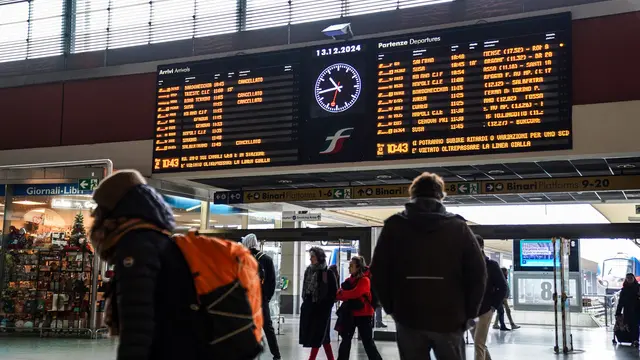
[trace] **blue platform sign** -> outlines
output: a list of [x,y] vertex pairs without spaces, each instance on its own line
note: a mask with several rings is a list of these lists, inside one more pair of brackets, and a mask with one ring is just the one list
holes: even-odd
[[[63,184],[16,184],[13,188],[14,196],[55,196],[78,195],[90,195],[94,192],[91,190],[80,190],[77,183],[65,183]],[[3,191],[4,193],[4,186]]]

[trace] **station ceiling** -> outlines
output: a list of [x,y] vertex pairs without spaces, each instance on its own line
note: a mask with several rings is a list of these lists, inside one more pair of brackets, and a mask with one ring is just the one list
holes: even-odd
[[424,172],[430,172],[438,174],[448,181],[516,180],[521,179],[540,178],[594,176],[605,175],[635,175],[640,174],[640,157],[628,157],[624,158],[600,158],[569,160],[527,162],[499,163],[480,165],[454,166],[444,167],[430,167],[366,170],[362,171],[327,172],[292,174],[284,174],[268,176],[254,176],[200,179],[193,179],[192,181],[223,189],[232,190],[281,189],[340,186],[403,184],[411,182],[415,177]]
[[[640,157],[624,157],[622,158],[601,158],[487,164],[479,165],[386,169],[358,171],[325,172],[266,176],[200,179],[196,179],[192,181],[227,190],[284,190],[310,188],[352,186],[395,185],[410,183],[415,177],[424,172],[438,173],[448,182],[538,179],[597,176],[632,175],[640,175]],[[620,202],[640,199],[640,187],[623,191],[596,191],[532,193],[521,194],[467,195],[447,196],[446,203],[450,205],[486,205],[541,203],[575,203]],[[295,202],[293,204],[310,208],[339,208],[363,206],[374,206],[378,207],[399,206],[406,202],[405,198],[364,199],[350,199]]]

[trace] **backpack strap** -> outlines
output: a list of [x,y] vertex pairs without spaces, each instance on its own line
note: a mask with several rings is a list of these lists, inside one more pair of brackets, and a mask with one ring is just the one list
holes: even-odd
[[259,252],[254,255],[254,257],[259,261],[265,254],[265,253],[261,251],[257,251]]

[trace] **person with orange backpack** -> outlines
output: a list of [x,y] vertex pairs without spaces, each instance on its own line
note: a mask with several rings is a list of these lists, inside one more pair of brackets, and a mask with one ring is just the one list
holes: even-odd
[[184,235],[171,236],[175,223],[171,210],[158,193],[148,185],[140,173],[134,170],[122,170],[104,179],[92,196],[98,207],[92,212],[93,221],[90,236],[93,245],[101,259],[116,267],[107,301],[106,322],[112,335],[120,336],[116,360],[213,359],[254,360],[262,350],[262,327],[261,294],[257,263],[249,251],[240,244],[224,240],[199,236],[194,232]]

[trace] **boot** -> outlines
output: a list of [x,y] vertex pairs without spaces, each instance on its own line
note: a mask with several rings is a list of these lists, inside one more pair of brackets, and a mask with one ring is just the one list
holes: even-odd
[[54,312],[58,311],[58,307],[59,295],[57,294],[53,294],[52,300],[51,309],[50,311],[54,311]]

